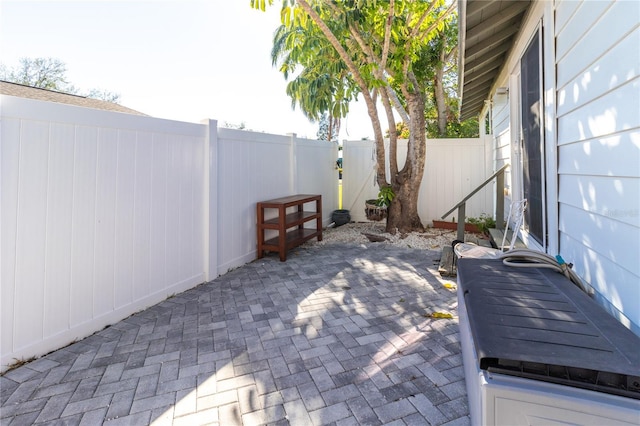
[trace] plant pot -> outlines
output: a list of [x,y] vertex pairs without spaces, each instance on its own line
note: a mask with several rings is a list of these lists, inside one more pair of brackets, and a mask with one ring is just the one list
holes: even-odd
[[335,224],[336,227],[341,226],[350,222],[351,219],[350,216],[349,210],[341,209],[333,211],[332,216],[332,220]]
[[[432,220],[434,228],[453,230],[457,230],[457,222],[444,221],[440,220]],[[465,232],[481,233],[481,231],[475,224],[465,223]]]
[[387,217],[387,206],[381,206],[377,205],[377,200],[365,200],[365,213],[368,220],[375,221],[381,221]]

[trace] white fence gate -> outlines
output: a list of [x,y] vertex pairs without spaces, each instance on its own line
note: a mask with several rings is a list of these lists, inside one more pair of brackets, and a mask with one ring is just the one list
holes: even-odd
[[[418,211],[424,226],[431,225],[432,219],[438,219],[492,174],[491,137],[487,136],[483,138],[471,139],[428,139],[426,149],[425,173],[420,187]],[[343,207],[349,210],[353,221],[367,221],[364,208],[365,200],[376,198],[379,190],[375,178],[376,157],[374,141],[343,141]],[[466,217],[477,217],[484,213],[492,215],[494,210],[495,182],[472,197],[466,205]],[[400,168],[405,164],[407,149],[407,140],[399,140],[398,145],[398,159]],[[388,159],[388,140],[385,149]]]

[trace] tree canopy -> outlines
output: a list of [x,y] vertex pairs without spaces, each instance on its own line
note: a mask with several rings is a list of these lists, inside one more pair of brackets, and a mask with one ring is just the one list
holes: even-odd
[[[278,48],[278,57],[285,58],[283,65],[289,76],[294,65],[302,67],[299,76],[309,72],[311,77],[326,76],[327,83],[317,83],[318,79],[299,85],[296,91],[301,106],[307,103],[314,105],[313,112],[331,111],[325,105],[333,105],[359,93],[365,102],[372,125],[376,147],[377,167],[376,179],[381,190],[392,190],[395,196],[389,208],[387,227],[388,232],[405,231],[423,227],[417,212],[418,191],[424,171],[426,147],[426,111],[431,87],[438,82],[437,66],[444,68],[451,51],[439,47],[437,42],[445,33],[454,16],[455,2],[442,0],[419,1],[399,0],[282,0],[280,32],[294,35],[292,44],[283,44],[284,49]],[[396,154],[398,137],[396,113],[409,129],[408,153],[403,167],[399,168]],[[380,116],[385,117],[389,135],[389,161],[387,165],[383,132]],[[251,6],[262,10],[274,0],[251,0]],[[333,111],[346,114],[349,107]],[[313,97],[320,92],[319,99],[303,99]],[[447,109],[438,107],[438,113]],[[384,170],[388,168],[390,172],[388,177]],[[334,95],[331,102],[328,94]],[[444,42],[439,46],[450,46]]]

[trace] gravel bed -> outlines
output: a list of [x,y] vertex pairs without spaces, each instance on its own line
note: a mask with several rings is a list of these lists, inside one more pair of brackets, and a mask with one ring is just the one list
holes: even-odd
[[[367,244],[391,244],[398,247],[431,250],[436,250],[441,248],[446,245],[450,245],[452,241],[456,239],[456,231],[433,228],[428,228],[423,232],[414,232],[406,234],[398,233],[394,235],[385,232],[385,222],[353,222],[338,227],[326,228],[323,231],[323,240],[318,242],[314,239],[306,243],[310,245],[318,245],[322,246],[340,243]],[[386,239],[381,242],[371,242],[365,234]]]

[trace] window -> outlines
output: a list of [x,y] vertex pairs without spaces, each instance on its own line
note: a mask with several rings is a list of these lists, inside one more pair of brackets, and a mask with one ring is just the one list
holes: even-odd
[[545,234],[546,230],[545,223],[546,219],[544,201],[545,186],[544,171],[544,145],[542,137],[542,125],[543,121],[541,81],[541,60],[539,31],[537,31],[521,59],[520,68],[521,106],[522,139],[523,195],[528,201],[528,206],[524,220],[524,227],[532,238],[545,248],[546,241]]

